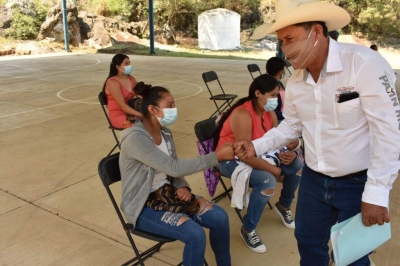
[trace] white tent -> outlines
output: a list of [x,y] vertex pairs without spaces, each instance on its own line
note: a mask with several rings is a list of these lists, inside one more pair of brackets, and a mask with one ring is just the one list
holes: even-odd
[[199,47],[202,49],[216,50],[227,49],[234,49],[240,47],[240,16],[238,13],[222,8],[219,8],[207,11],[199,15],[198,20],[198,37]]

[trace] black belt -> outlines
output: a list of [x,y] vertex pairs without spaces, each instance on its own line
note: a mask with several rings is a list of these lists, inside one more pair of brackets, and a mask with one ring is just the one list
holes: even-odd
[[363,176],[367,174],[368,169],[362,170],[361,171],[349,174],[343,176],[333,177],[323,174],[319,172],[317,172],[310,168],[305,164],[305,166],[307,166],[310,170],[327,177],[330,178],[342,178],[340,179],[345,178],[343,179],[347,178],[351,178]]
[[333,177],[336,178],[352,178],[356,177],[365,176],[367,173],[368,169],[367,169],[357,172],[342,176],[338,177]]

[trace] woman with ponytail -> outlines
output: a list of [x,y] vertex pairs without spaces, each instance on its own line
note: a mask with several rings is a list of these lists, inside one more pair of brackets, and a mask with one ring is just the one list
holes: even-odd
[[128,105],[129,100],[135,97],[133,89],[137,83],[134,77],[130,75],[132,71],[132,67],[128,56],[122,54],[118,54],[114,56],[110,65],[110,70],[109,75],[104,84],[103,91],[106,95],[107,99],[107,106],[111,123],[114,128],[128,128],[132,126],[133,119],[130,119],[131,116],[141,118],[142,114]]
[[[255,252],[261,253],[266,252],[266,247],[259,238],[255,230],[261,217],[262,213],[270,198],[274,193],[276,182],[276,178],[283,174],[285,176],[281,193],[281,197],[275,207],[284,223],[287,227],[294,228],[294,222],[291,217],[290,206],[294,198],[294,194],[301,178],[295,174],[301,169],[302,165],[300,160],[296,158],[296,153],[292,151],[288,151],[278,155],[281,162],[280,166],[271,164],[267,160],[260,158],[242,159],[249,171],[249,181],[248,185],[253,189],[250,196],[247,208],[247,213],[243,217],[243,225],[240,231],[240,235],[248,247]],[[242,140],[253,140],[262,136],[273,127],[278,125],[277,117],[274,111],[278,103],[277,98],[279,94],[279,86],[277,80],[272,76],[265,74],[256,78],[250,86],[248,96],[237,101],[222,117],[214,134],[214,144],[217,149],[226,142],[234,142]],[[232,178],[232,175],[237,174],[236,167],[244,165],[234,160],[227,160],[219,163],[219,169],[222,175]],[[279,212],[284,208],[283,214]]]
[[[137,85],[142,96],[141,109],[143,120],[138,122],[132,127],[121,132],[121,148],[119,162],[122,185],[122,198],[121,207],[126,217],[127,221],[140,230],[161,235],[182,241],[185,245],[183,256],[183,266],[203,266],[207,237],[202,227],[209,228],[209,240],[214,253],[217,266],[231,266],[229,219],[227,214],[223,209],[212,202],[193,194],[184,176],[192,174],[217,165],[219,161],[230,160],[234,157],[233,143],[224,143],[216,152],[190,159],[178,159],[172,132],[167,128],[178,119],[178,113],[173,96],[168,90],[162,87],[143,84]],[[169,198],[168,202],[159,203],[161,199]],[[184,210],[186,205],[190,205],[190,211]],[[176,208],[175,201],[182,207]]]

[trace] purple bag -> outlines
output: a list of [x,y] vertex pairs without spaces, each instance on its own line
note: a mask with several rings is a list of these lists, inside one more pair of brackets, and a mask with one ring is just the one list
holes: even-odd
[[[203,170],[203,172],[207,188],[210,196],[213,197],[215,193],[217,185],[218,185],[219,179],[220,174],[217,167],[213,167],[205,170]],[[203,141],[203,145],[198,141],[196,142],[198,149],[200,155],[205,155],[213,151],[213,139],[211,139]]]

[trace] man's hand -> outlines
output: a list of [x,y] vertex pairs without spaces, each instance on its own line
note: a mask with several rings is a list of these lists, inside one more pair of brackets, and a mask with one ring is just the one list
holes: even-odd
[[257,156],[256,155],[255,150],[252,142],[247,140],[243,140],[241,141],[235,142],[233,148],[234,146],[236,156],[240,159],[250,159]]
[[295,159],[297,156],[297,154],[295,152],[291,151],[286,151],[288,152],[281,153],[279,154],[279,158],[284,165],[288,165],[292,163]]
[[375,224],[382,225],[386,222],[386,223],[390,222],[390,216],[387,208],[385,207],[384,207],[363,202],[361,204],[362,221],[365,226],[370,226]]
[[177,194],[177,196],[179,200],[187,202],[190,201],[192,194],[188,189],[187,187],[181,187],[179,188],[178,188],[176,192]]

